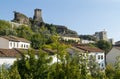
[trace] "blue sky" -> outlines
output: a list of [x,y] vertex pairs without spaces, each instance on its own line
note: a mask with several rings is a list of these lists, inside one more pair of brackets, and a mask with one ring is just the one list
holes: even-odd
[[0,19],[7,20],[12,20],[14,16],[13,11],[17,11],[23,13],[29,17],[33,17],[34,11],[35,8],[39,8],[43,10],[42,11],[43,20],[48,23],[53,24],[64,25],[68,27],[70,29],[77,31],[78,34],[93,34],[97,31],[103,31],[104,29],[109,33],[107,33],[109,38],[114,38],[115,42],[116,41],[120,40],[120,0],[0,0]]

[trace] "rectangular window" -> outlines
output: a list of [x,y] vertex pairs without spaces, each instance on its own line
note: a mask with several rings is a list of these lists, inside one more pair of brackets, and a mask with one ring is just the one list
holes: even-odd
[[28,48],[28,45],[26,45],[26,48]]
[[14,48],[15,46],[15,41],[14,43]]
[[23,48],[23,44],[21,44],[21,48]]
[[101,59],[103,59],[103,55],[101,55]]
[[100,59],[100,55],[98,55],[98,59]]
[[104,67],[104,64],[102,62],[102,67]]
[[18,47],[18,42],[17,44],[17,49]]
[[12,46],[12,41],[10,44],[11,48]]

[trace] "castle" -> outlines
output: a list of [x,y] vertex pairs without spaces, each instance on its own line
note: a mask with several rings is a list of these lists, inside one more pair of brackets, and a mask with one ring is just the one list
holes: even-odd
[[42,22],[43,24],[42,14],[42,10],[40,9],[36,9],[34,10],[34,14],[33,18],[29,18],[25,15],[21,13],[14,11],[14,19],[12,21],[17,23],[29,25],[29,24],[33,24],[40,25]]
[[[24,24],[24,25],[28,25],[29,27],[29,25],[33,27],[36,26],[41,27],[42,25],[46,26],[48,24],[49,26],[49,24],[44,22],[42,16],[42,10],[41,9],[37,9],[37,7],[34,11],[34,13],[33,18],[29,18],[25,15],[19,12],[14,11],[14,19],[12,20],[12,24],[18,23],[17,24],[17,25]],[[67,36],[78,37],[77,32],[69,29],[65,26],[61,25],[52,25],[56,27],[56,29],[57,33],[63,36]],[[50,25],[49,27],[51,27]]]

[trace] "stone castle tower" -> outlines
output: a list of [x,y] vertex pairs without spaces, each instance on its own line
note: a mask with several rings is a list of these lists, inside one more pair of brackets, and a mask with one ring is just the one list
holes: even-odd
[[40,9],[35,9],[34,11],[34,15],[33,20],[36,22],[43,22],[42,15],[42,10]]
[[95,32],[95,37],[99,40],[103,40],[108,41],[107,34],[107,32],[105,30],[100,32]]

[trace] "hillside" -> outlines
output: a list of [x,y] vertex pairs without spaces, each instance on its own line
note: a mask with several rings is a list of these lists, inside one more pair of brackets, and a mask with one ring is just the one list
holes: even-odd
[[48,30],[52,30],[49,28],[55,28],[57,33],[61,35],[74,36],[79,36],[76,34],[78,33],[74,31],[67,28],[66,26],[62,25],[49,24],[43,21],[42,16],[42,10],[40,9],[36,9],[34,10],[34,14],[33,18],[30,18],[23,14],[19,12],[14,11],[14,20],[13,18],[12,22],[16,22],[17,23],[29,25],[29,26],[34,28],[35,26],[40,27],[44,26],[48,28]]

